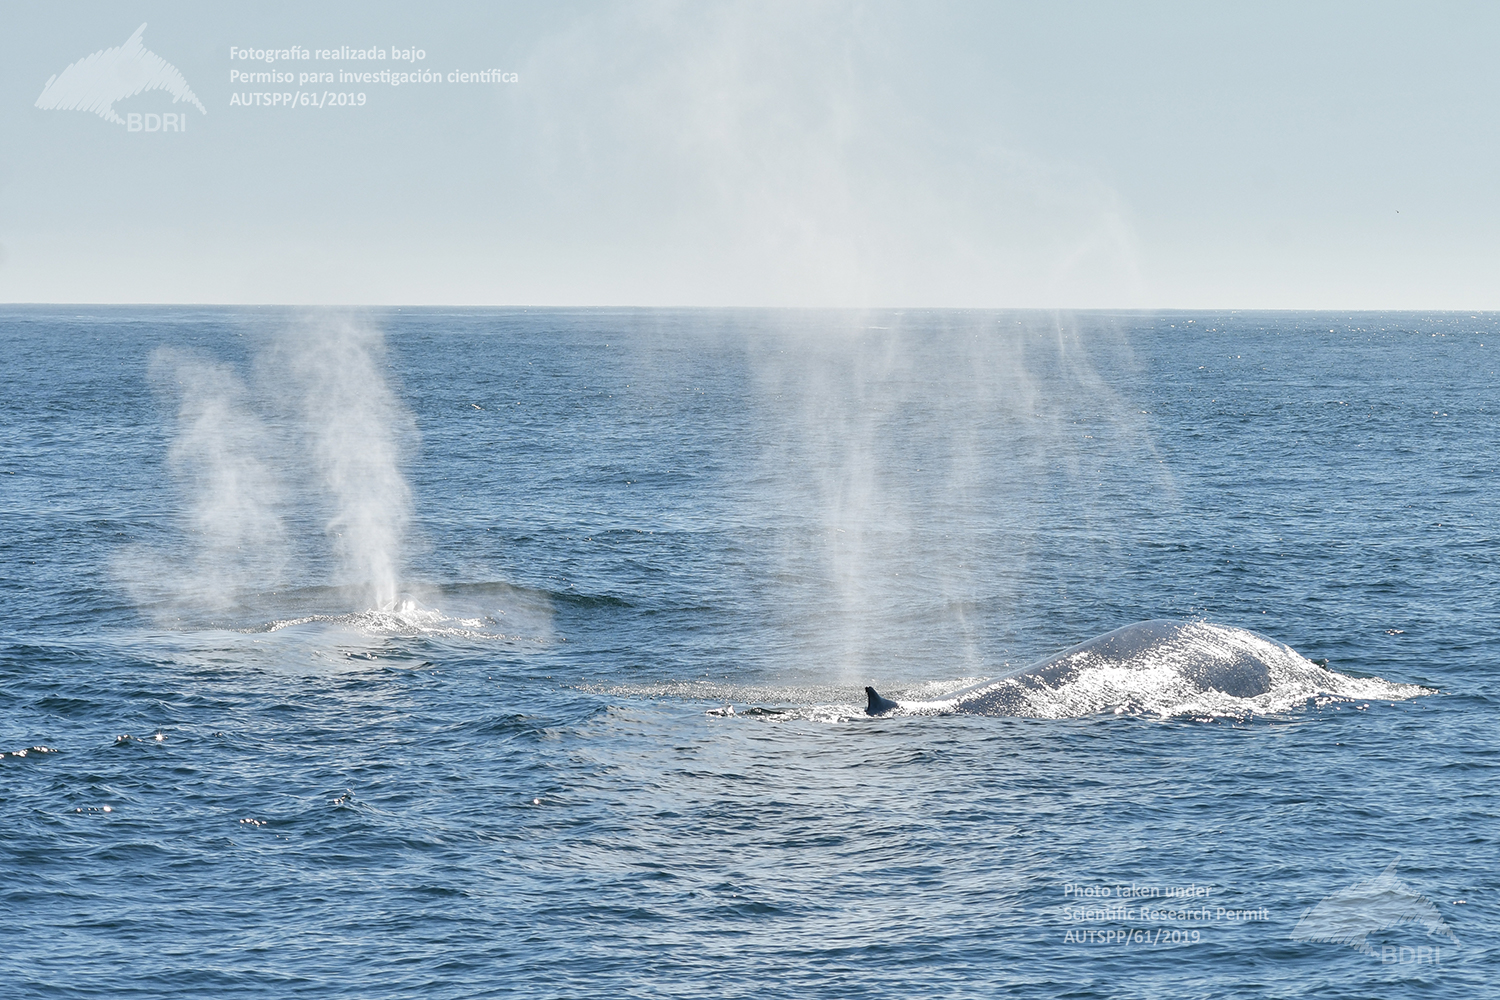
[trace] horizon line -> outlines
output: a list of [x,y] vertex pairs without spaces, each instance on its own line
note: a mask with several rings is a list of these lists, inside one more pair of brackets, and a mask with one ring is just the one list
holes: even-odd
[[355,310],[452,309],[542,311],[581,310],[612,311],[764,311],[789,312],[957,312],[1154,314],[1204,312],[1227,313],[1467,313],[1474,315],[1500,313],[1500,308],[1468,308],[1448,306],[1411,307],[1287,306],[1091,306],[1083,307],[1061,306],[850,305],[679,305],[601,304],[585,305],[476,303],[301,303],[35,301],[0,301],[0,307],[117,308],[220,308],[302,310],[332,309]]

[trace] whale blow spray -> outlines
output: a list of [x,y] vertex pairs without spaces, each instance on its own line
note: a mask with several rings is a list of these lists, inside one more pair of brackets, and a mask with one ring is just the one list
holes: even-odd
[[416,437],[414,421],[386,380],[384,339],[379,329],[347,317],[319,315],[287,327],[269,339],[254,360],[255,378],[247,380],[227,364],[164,348],[152,355],[151,376],[158,394],[174,403],[167,467],[180,493],[175,545],[131,545],[115,553],[113,572],[135,599],[163,610],[224,610],[298,585],[334,583],[364,609],[391,610],[398,604],[405,540],[411,516],[411,493],[400,467]]
[[283,498],[282,478],[272,459],[277,450],[269,424],[255,410],[244,383],[229,366],[159,349],[152,357],[149,375],[159,394],[176,399],[176,433],[167,454],[168,471],[185,489],[180,529],[188,542],[174,559],[137,547],[116,560],[116,570],[140,597],[148,582],[171,581],[178,598],[190,596],[197,605],[217,609],[232,605],[240,592],[255,581],[280,580],[288,563],[288,538],[281,510]]
[[796,659],[845,683],[891,670],[891,664],[978,676],[1004,656],[1006,635],[1024,634],[1046,624],[1026,622],[1027,608],[1045,606],[1027,592],[1049,584],[1037,565],[1107,566],[1116,529],[1084,498],[1060,510],[1056,496],[1079,497],[1078,480],[1107,478],[1120,490],[1163,496],[1168,485],[1141,410],[1124,404],[1105,375],[1129,366],[1129,344],[1107,317],[1084,327],[1063,314],[990,311],[926,313],[874,309],[866,312],[785,314],[753,352],[758,383],[761,507],[787,514],[778,538],[774,613],[797,644]]
[[339,563],[343,583],[361,588],[370,607],[388,611],[398,601],[403,539],[410,520],[411,494],[400,468],[403,441],[415,435],[414,422],[384,379],[384,339],[379,330],[348,318],[324,319],[284,332],[270,356],[287,377],[286,389],[295,393],[315,482],[324,490],[333,507],[325,528]]

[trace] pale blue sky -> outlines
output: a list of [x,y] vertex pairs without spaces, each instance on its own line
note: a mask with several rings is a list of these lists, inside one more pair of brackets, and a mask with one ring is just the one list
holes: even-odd
[[[46,5],[4,3],[5,51],[0,66],[0,301],[1274,308],[1500,308],[1500,197],[1497,193],[1500,8],[1490,4],[526,3],[209,5],[116,2]],[[421,46],[431,70],[496,68],[520,74],[518,84],[332,87],[367,92],[365,108],[312,110],[231,106],[229,46],[364,46]],[[145,46],[177,67],[206,107],[181,134],[131,133],[88,112],[34,108],[47,78],[89,53],[121,44],[143,20]],[[122,100],[120,112],[178,110],[161,91]]]

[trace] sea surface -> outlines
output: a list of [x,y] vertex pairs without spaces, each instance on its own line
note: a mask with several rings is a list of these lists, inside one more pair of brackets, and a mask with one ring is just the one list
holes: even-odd
[[[1495,640],[1500,629],[1500,321],[1473,314],[389,310],[8,306],[0,314],[0,996],[31,997],[1477,997],[1500,990],[1500,697]],[[1061,687],[1020,717],[920,711],[867,718],[864,690],[927,701],[1132,622],[1163,617],[1252,630],[1327,665],[1327,680],[1275,687],[1260,699],[1186,698],[1167,667]]]

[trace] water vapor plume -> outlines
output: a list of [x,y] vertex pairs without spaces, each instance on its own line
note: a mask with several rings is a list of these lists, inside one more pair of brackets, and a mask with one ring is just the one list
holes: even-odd
[[784,602],[805,661],[847,682],[902,662],[923,673],[984,672],[1014,635],[1044,631],[1023,621],[1034,588],[1060,585],[1039,579],[1034,567],[1062,562],[1081,574],[1104,570],[1117,532],[1093,514],[1102,478],[1129,492],[1160,468],[1142,419],[1115,394],[1108,373],[1130,364],[1128,346],[1105,318],[1096,318],[1085,332],[1069,317],[1046,313],[892,311],[806,314],[760,349],[758,371],[768,424],[760,473],[788,527],[778,554],[779,579],[800,594]]
[[411,516],[411,493],[399,466],[407,444],[416,434],[413,419],[385,381],[385,339],[377,328],[348,317],[314,317],[287,330],[277,339],[266,373],[280,377],[300,418],[314,477],[333,506],[326,527],[345,584],[361,588],[370,607],[390,610],[398,601],[403,543]]
[[[356,592],[356,603],[372,610],[393,610],[400,599],[404,544],[411,519],[411,493],[400,466],[416,436],[414,420],[387,383],[384,340],[378,328],[349,317],[313,315],[269,337],[252,363],[256,377],[248,382],[229,365],[162,349],[152,359],[152,378],[159,394],[173,403],[173,428],[167,463],[180,498],[177,544],[156,548],[137,545],[122,551],[114,560],[115,574],[138,601],[182,609],[221,610],[290,587],[335,585]],[[318,571],[327,565],[323,552],[333,556],[334,579]]]
[[[658,2],[581,7],[565,29],[539,41],[523,74],[553,81],[528,101],[518,124],[532,137],[530,191],[548,207],[549,230],[505,268],[509,275],[531,274],[525,294],[561,304],[649,304],[874,307],[928,303],[955,306],[1114,306],[1149,302],[1129,202],[1097,167],[1037,144],[1012,108],[1015,92],[976,94],[972,83],[993,73],[991,54],[952,44],[952,35],[984,37],[991,16],[940,5],[885,5],[816,0],[702,3]],[[915,51],[943,53],[941,73],[912,72]],[[579,252],[596,255],[580,269]]]
[[272,459],[276,452],[270,428],[257,412],[243,380],[227,365],[161,347],[151,357],[150,378],[159,395],[173,402],[175,431],[167,456],[167,468],[182,497],[180,528],[183,543],[170,553],[139,545],[128,547],[114,557],[113,571],[137,600],[149,603],[188,601],[203,608],[221,609],[281,579],[288,560],[288,537],[281,510],[284,497],[282,478]]

